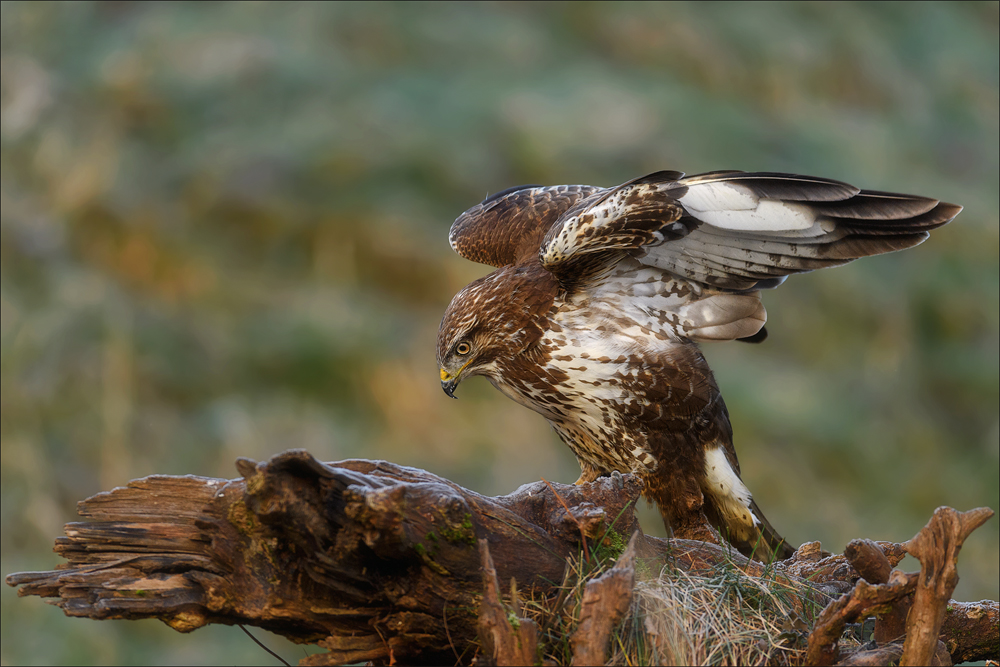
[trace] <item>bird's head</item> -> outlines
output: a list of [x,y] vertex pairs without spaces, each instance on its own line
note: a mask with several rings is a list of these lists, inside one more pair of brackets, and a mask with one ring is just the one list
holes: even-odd
[[461,381],[470,376],[485,375],[496,381],[502,380],[498,365],[516,356],[537,340],[542,333],[535,320],[538,313],[547,309],[553,299],[530,278],[528,269],[507,266],[467,285],[452,300],[441,322],[437,342],[437,357],[442,387],[446,394],[454,398],[454,390]]

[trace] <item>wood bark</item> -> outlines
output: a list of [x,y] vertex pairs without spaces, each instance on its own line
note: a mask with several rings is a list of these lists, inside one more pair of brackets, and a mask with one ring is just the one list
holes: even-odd
[[921,562],[922,568],[917,583],[912,606],[907,617],[905,642],[901,665],[931,665],[936,653],[939,635],[951,596],[958,581],[957,561],[962,545],[971,532],[980,526],[994,514],[989,508],[980,508],[966,512],[958,512],[948,507],[939,507],[927,525],[906,545],[907,550]]
[[[751,576],[767,575],[800,584],[807,601],[824,605],[833,600],[810,639],[810,655],[825,665],[838,657],[836,628],[865,613],[884,612],[896,600],[919,591],[914,577],[894,571],[888,582],[875,583],[911,549],[931,560],[935,542],[863,543],[842,556],[824,553],[817,542],[803,545],[792,558],[770,567],[715,544],[643,536],[633,511],[642,483],[631,475],[610,475],[579,486],[537,482],[504,496],[486,497],[425,471],[380,461],[350,460],[324,465],[302,450],[291,450],[263,462],[238,460],[239,479],[227,480],[188,476],[151,476],[80,502],[81,521],[68,524],[54,550],[67,561],[51,571],[15,573],[6,578],[23,595],[41,595],[69,615],[99,619],[158,618],[183,633],[211,623],[254,625],[328,650],[302,661],[313,665],[366,661],[407,664],[516,663],[537,658],[538,632],[520,610],[517,588],[543,596],[559,587],[569,557],[631,536],[628,549],[605,575],[588,583],[578,630],[571,639],[576,665],[605,659],[610,631],[628,609],[637,564],[656,573],[665,563],[693,574],[714,574],[723,562]],[[997,603],[988,601],[933,608],[930,625],[914,631],[926,640],[940,627],[952,657],[969,660],[997,654]],[[948,545],[926,586],[935,602],[948,588],[961,542],[984,515],[970,519],[946,514]],[[513,582],[506,603],[501,594],[501,582]]]
[[613,629],[625,616],[631,603],[635,581],[635,563],[639,532],[633,534],[628,546],[613,568],[586,584],[579,623],[570,640],[573,650],[572,666],[605,664],[608,652],[608,646]]
[[479,613],[478,630],[483,652],[476,665],[534,665],[538,660],[538,628],[536,622],[522,616],[515,578],[511,580],[510,609],[505,606],[500,596],[500,587],[495,566],[490,553],[488,539],[478,541],[482,565],[484,594]]
[[[972,612],[949,599],[958,580],[956,564],[961,547],[968,535],[992,516],[994,512],[987,508],[979,508],[963,513],[947,507],[940,507],[922,531],[902,547],[921,561],[922,572],[907,574],[894,569],[885,577],[891,562],[876,544],[866,540],[854,540],[845,551],[845,557],[865,579],[859,580],[851,591],[827,606],[820,616],[809,638],[806,663],[811,665],[858,664],[951,665],[956,657],[963,660],[993,658],[1000,652],[997,630],[988,626],[995,605],[987,604],[979,606]],[[876,649],[864,649],[842,656],[838,644],[846,625],[870,615],[879,617],[874,630]],[[975,650],[959,649],[960,637],[966,639],[974,626],[984,633],[977,638]],[[905,641],[885,643],[886,638],[897,639],[905,622]],[[950,618],[953,626],[941,642],[941,629]]]

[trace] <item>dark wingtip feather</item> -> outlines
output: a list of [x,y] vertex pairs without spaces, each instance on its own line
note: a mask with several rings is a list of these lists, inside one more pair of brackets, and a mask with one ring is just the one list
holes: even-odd
[[952,220],[963,210],[962,206],[939,202],[935,207],[923,214],[904,221],[907,229],[919,229],[922,231],[929,231],[945,225]]
[[876,235],[881,234],[895,235],[910,232],[926,232],[940,227],[951,221],[963,210],[962,206],[941,202],[937,202],[935,206],[918,215],[896,218],[890,217],[861,219],[857,218],[847,218],[835,216],[828,216],[839,224],[845,225],[855,233]]
[[926,214],[927,222],[922,223],[925,229],[931,229],[936,228],[948,223],[960,214],[964,208],[963,206],[944,202],[940,202],[936,207]]
[[844,260],[848,261],[874,255],[897,251],[914,247],[929,238],[929,233],[924,231],[901,234],[897,233],[881,232],[870,234],[866,232],[850,236],[826,247],[820,254],[821,259]]
[[737,339],[738,341],[746,343],[757,344],[761,343],[768,338],[768,333],[766,327],[762,326],[758,332],[750,336]]
[[924,197],[865,190],[860,192],[852,198],[835,202],[826,202],[814,204],[817,210],[830,217],[863,220],[903,220],[921,215],[933,209],[939,204],[938,200]]
[[850,199],[860,192],[859,188],[843,182],[825,178],[774,172],[757,172],[723,171],[694,175],[683,179],[681,184],[693,187],[699,184],[726,182],[738,184],[749,189],[758,197],[799,202],[835,202]]

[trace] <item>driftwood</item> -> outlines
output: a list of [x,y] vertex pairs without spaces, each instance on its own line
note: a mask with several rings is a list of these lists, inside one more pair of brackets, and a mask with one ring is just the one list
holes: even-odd
[[[809,638],[808,659],[816,664],[873,664],[873,659],[995,659],[1000,651],[997,602],[965,603],[948,602],[956,580],[954,565],[964,538],[993,512],[983,509],[961,514],[944,507],[918,536],[905,545],[856,541],[841,555],[825,554],[817,543],[804,544],[793,557],[768,568],[729,549],[699,542],[643,536],[633,511],[642,484],[631,475],[612,475],[578,486],[534,482],[506,496],[485,497],[425,471],[363,459],[321,464],[304,451],[292,449],[265,462],[238,460],[239,480],[154,475],[80,502],[81,522],[69,523],[54,550],[68,561],[53,571],[16,573],[6,577],[20,595],[42,595],[69,615],[99,619],[158,618],[183,633],[210,623],[254,625],[329,650],[302,661],[314,665],[364,661],[412,664],[525,664],[540,660],[538,629],[521,611],[518,588],[539,596],[559,589],[568,559],[616,544],[629,544],[612,568],[587,583],[577,629],[571,639],[574,665],[604,662],[612,629],[629,611],[637,568],[655,572],[665,565],[694,574],[713,574],[723,564],[755,577],[765,575],[800,585],[803,601],[826,608]],[[841,652],[837,646],[846,624],[876,614],[876,647]],[[891,570],[908,551],[920,557],[924,570],[920,577]],[[507,604],[501,594],[501,582],[511,582]],[[892,614],[910,603],[912,611]]]
[[[960,549],[968,535],[993,515],[992,509],[980,508],[963,513],[941,506],[927,525],[903,547],[922,562],[922,572],[908,574],[895,570],[889,571],[889,564],[870,541],[853,541],[844,553],[865,579],[858,581],[851,593],[843,596],[825,608],[809,638],[807,663],[817,665],[832,665],[840,660],[838,642],[847,624],[871,615],[877,615],[875,637],[899,637],[900,619],[905,619],[905,640],[901,648],[893,644],[845,659],[844,664],[883,664],[896,659],[903,665],[952,665],[953,658],[946,644],[939,640],[940,631],[951,606],[954,623],[960,623],[949,598],[958,580],[956,564]],[[994,647],[991,654],[981,657],[993,657],[998,651]],[[957,635],[965,635],[966,626]],[[956,648],[958,639],[951,639]]]

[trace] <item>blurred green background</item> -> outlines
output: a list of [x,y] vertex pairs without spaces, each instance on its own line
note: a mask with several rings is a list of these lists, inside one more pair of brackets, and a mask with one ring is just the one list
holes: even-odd
[[[732,413],[745,479],[770,519],[793,543],[817,539],[836,552],[852,537],[905,540],[940,506],[998,508],[998,331],[998,3],[562,4],[238,4],[110,3],[2,4],[2,225],[2,572],[51,568],[58,562],[50,547],[81,498],[154,472],[235,477],[235,457],[265,458],[289,447],[305,447],[321,459],[382,458],[427,469],[490,495],[542,478],[571,482],[579,469],[543,419],[505,399],[482,379],[463,384],[458,404],[442,395],[433,345],[441,313],[456,290],[489,270],[453,255],[446,238],[452,219],[490,193],[522,182],[615,184],[660,168],[696,172],[724,168],[798,172],[841,179],[863,187],[921,194],[965,205],[962,215],[919,248],[793,279],[765,297],[771,337],[765,344],[705,346]],[[236,628],[211,627],[183,637],[155,621],[99,622],[77,619],[2,588],[2,663],[256,663],[271,661]],[[970,539],[960,561],[959,599],[998,598],[999,522],[996,517]],[[289,661],[304,650],[258,630]],[[645,513],[646,531],[663,531],[653,512]]]

